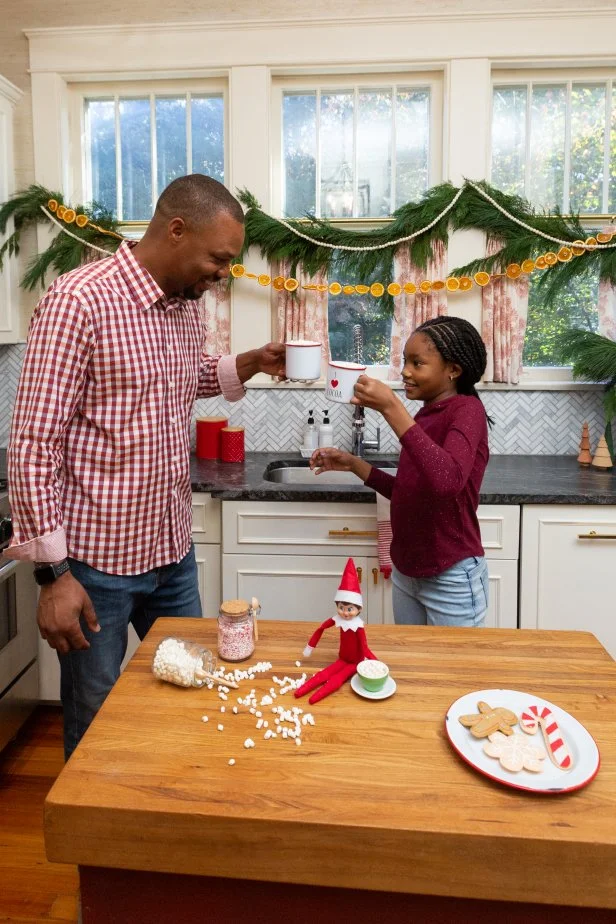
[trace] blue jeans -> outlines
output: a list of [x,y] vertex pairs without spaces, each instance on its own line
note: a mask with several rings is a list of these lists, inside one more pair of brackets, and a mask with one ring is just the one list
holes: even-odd
[[392,574],[392,590],[394,619],[396,624],[478,627],[483,625],[488,605],[488,569],[485,557],[469,557],[458,562],[443,572],[431,578],[413,578],[400,573],[394,566]]
[[91,632],[82,618],[80,626],[91,646],[88,650],[72,651],[59,657],[61,672],[61,695],[64,719],[64,747],[66,760],[70,756],[120,675],[120,669],[127,647],[129,623],[132,623],[139,638],[143,639],[158,616],[202,617],[194,546],[181,561],[137,575],[124,576],[105,573],[76,560],[69,558],[71,573],[83,586],[90,597],[100,625],[100,633]]

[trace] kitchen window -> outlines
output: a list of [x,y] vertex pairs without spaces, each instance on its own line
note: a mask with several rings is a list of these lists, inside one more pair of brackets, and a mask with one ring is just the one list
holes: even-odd
[[[403,204],[420,199],[425,191],[442,179],[442,75],[436,72],[286,77],[276,78],[273,89],[273,205],[274,213],[293,218],[311,216],[345,222],[362,231],[386,219]],[[352,325],[360,322],[364,330],[365,360],[370,366],[385,368],[389,362],[391,320],[372,296],[341,296],[329,297],[330,350],[337,360],[352,360]],[[347,278],[334,267],[329,278],[350,284],[378,281]]]
[[[607,224],[616,207],[616,79],[610,71],[571,72],[547,71],[521,74],[517,72],[496,72],[494,76],[492,102],[491,182],[504,192],[525,197],[538,209],[558,209],[564,214],[579,214],[589,236]],[[525,369],[553,368],[559,366],[556,348],[559,335],[572,326],[594,331],[598,328],[598,281],[596,274],[588,273],[574,278],[552,307],[547,307],[535,279],[531,276],[524,360]]]
[[94,85],[75,87],[75,103],[73,107],[74,141],[79,147],[79,156],[75,159],[84,201],[99,203],[122,222],[144,222],[150,219],[159,194],[175,178],[190,173],[203,173],[225,182],[225,89],[220,83],[200,82],[196,84],[182,81],[175,84],[139,84],[108,86]]

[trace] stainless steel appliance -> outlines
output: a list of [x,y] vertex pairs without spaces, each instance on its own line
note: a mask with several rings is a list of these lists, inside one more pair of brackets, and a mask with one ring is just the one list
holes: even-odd
[[[28,716],[38,701],[38,666],[37,662],[38,632],[35,615],[36,597],[31,565],[12,561],[0,557],[0,749],[12,738]],[[1,488],[6,486],[0,483],[0,553],[9,543],[12,532],[8,494]]]

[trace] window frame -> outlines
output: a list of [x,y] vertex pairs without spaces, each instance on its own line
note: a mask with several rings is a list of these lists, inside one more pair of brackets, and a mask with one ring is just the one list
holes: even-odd
[[[494,113],[494,89],[500,87],[526,86],[528,91],[532,91],[532,86],[565,84],[567,88],[566,139],[570,142],[570,114],[571,86],[576,83],[607,83],[609,88],[606,97],[606,112],[611,117],[612,113],[607,107],[613,108],[616,97],[616,69],[607,67],[525,67],[517,69],[509,67],[492,66],[491,73],[490,114],[488,133],[489,152],[488,157],[488,178],[491,182],[492,164],[492,133]],[[576,385],[569,366],[525,366],[522,371],[519,384],[529,388],[536,385],[545,386],[553,385],[562,387]],[[598,225],[605,224],[615,217],[608,212],[579,215],[581,223],[589,232]],[[530,117],[530,106],[527,105],[526,120],[526,157],[528,157],[530,138],[528,130]],[[570,154],[565,152],[565,169],[570,162]],[[525,176],[525,197],[529,179],[527,170]],[[609,193],[609,187],[603,191],[603,204]],[[569,180],[565,176],[565,189],[569,195]],[[499,387],[493,383],[485,383],[486,388]],[[604,158],[604,179],[606,166]]]
[[[151,108],[155,97],[204,96],[221,96],[223,103],[223,157],[225,185],[228,184],[230,158],[229,145],[229,101],[228,80],[224,77],[161,79],[145,77],[137,80],[125,80],[76,82],[70,84],[68,112],[69,116],[70,184],[76,200],[87,202],[91,201],[91,188],[89,160],[86,144],[86,128],[85,99],[149,99]],[[128,219],[120,221],[120,226],[129,236],[140,237],[149,221]],[[153,206],[161,190],[157,189],[157,172],[152,159],[151,169],[152,177],[152,189],[157,192],[153,198]],[[156,148],[155,131],[151,136],[151,148]]]

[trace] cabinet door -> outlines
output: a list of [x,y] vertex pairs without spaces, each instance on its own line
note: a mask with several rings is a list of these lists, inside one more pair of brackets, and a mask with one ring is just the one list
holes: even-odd
[[616,506],[530,506],[523,507],[521,571],[521,628],[529,628],[591,631],[616,659],[616,622],[614,618],[613,581],[616,559]]
[[485,626],[492,628],[517,628],[518,622],[518,560],[488,559],[487,559],[489,578],[489,595],[488,610],[485,621]]
[[380,571],[378,558],[367,558],[367,570],[364,594],[368,597],[369,620],[370,624],[393,624],[392,591],[391,577],[386,579]]
[[203,611],[203,615],[207,617],[217,617],[221,600],[221,577],[220,546],[213,544],[200,544],[195,544],[195,555],[197,564],[199,588]]
[[[312,556],[302,557],[279,555],[226,555],[222,556],[222,587],[224,599],[258,597],[262,608],[261,619],[302,620],[319,623],[335,614],[334,596],[339,585],[347,558],[339,556]],[[364,601],[362,617],[366,622],[370,621],[370,596],[366,589],[368,559],[357,556],[354,560],[357,568],[362,570],[362,593]]]

